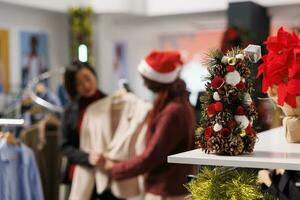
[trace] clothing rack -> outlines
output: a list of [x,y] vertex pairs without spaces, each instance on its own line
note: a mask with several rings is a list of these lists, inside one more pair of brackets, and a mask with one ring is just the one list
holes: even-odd
[[22,126],[24,123],[24,119],[12,119],[0,118],[0,126]]
[[50,71],[48,71],[41,74],[29,82],[26,88],[26,92],[32,99],[35,103],[51,111],[59,113],[63,113],[64,109],[61,107],[53,104],[41,98],[36,94],[35,89],[36,85],[42,81],[43,81],[50,78],[51,77],[59,75],[61,75],[65,72],[65,68],[64,67],[60,67]]

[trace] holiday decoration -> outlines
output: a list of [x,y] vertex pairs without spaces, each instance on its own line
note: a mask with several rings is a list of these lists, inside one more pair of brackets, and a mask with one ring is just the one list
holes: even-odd
[[[196,140],[199,147],[207,153],[213,153],[229,155],[238,155],[247,152],[252,152],[257,138],[256,133],[254,129],[253,124],[257,118],[257,113],[251,97],[252,91],[252,84],[250,78],[250,66],[251,64],[249,54],[246,55],[243,50],[236,48],[224,54],[219,50],[214,51],[209,55],[208,68],[210,75],[209,80],[211,81],[206,84],[206,93],[201,99],[202,105],[200,125],[196,132]],[[255,51],[251,56],[260,57],[260,51]],[[251,46],[255,47],[259,46]]]
[[180,53],[176,51],[152,51],[151,53],[142,60],[138,66],[138,70],[142,75],[143,76],[149,79],[160,83],[167,84],[171,83],[177,79],[183,63]]
[[276,36],[270,36],[265,43],[267,47],[268,54],[263,57],[263,64],[259,65],[257,77],[263,74],[262,91],[269,94],[269,95],[282,109],[286,116],[283,121],[284,129],[286,132],[286,137],[288,142],[300,142],[300,134],[297,132],[300,128],[300,122],[299,118],[300,114],[300,39],[296,34],[287,32],[281,27],[278,31]]
[[185,186],[191,194],[191,199],[196,200],[246,200],[253,200],[266,199],[266,200],[277,199],[270,195],[262,193],[260,189],[257,178],[257,174],[255,170],[245,169],[238,169],[226,168],[216,167],[218,168],[203,167],[200,172],[195,179]]
[[72,7],[69,11],[70,34],[71,43],[71,60],[74,61],[79,60],[78,49],[80,45],[86,45],[87,49],[87,60],[89,63],[93,63],[92,54],[92,9],[88,7],[89,8]]

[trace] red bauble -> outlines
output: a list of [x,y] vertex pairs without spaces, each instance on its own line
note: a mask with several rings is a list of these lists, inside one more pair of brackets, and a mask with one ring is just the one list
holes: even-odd
[[214,105],[215,111],[218,112],[222,111],[223,109],[223,104],[220,102],[216,102]]
[[226,68],[227,72],[231,72],[235,71],[235,67],[233,66],[228,65]]
[[256,134],[253,128],[249,125],[248,126],[245,130],[247,135],[252,136],[254,136]]
[[236,115],[245,115],[244,108],[242,106],[238,106],[236,110]]
[[211,85],[213,89],[217,89],[221,87],[224,83],[225,82],[224,78],[223,78],[220,76],[216,76],[216,78],[215,76],[211,82]]
[[245,87],[245,83],[241,81],[236,85],[236,88],[239,90],[243,90]]
[[211,104],[208,106],[207,113],[209,117],[213,117],[216,113],[215,106],[214,104]]
[[228,126],[232,131],[235,127],[236,129],[237,124],[235,120],[232,120],[228,122]]
[[213,128],[212,127],[208,127],[205,129],[205,133],[203,134],[205,134],[205,138],[206,140],[210,139],[213,133]]
[[228,128],[225,128],[221,129],[220,133],[222,137],[228,137],[230,134],[230,130]]

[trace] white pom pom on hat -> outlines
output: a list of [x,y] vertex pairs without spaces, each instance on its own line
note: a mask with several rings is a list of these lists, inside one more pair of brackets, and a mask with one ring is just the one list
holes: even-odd
[[153,51],[147,56],[146,56],[144,60],[142,60],[138,67],[138,71],[144,76],[149,79],[160,83],[172,83],[178,78],[181,67],[183,63],[181,59],[180,53],[176,51]]

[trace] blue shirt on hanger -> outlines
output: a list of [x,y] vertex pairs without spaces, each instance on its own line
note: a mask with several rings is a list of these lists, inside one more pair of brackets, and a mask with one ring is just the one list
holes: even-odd
[[0,200],[44,200],[42,189],[40,177],[34,155],[31,149],[23,145],[17,145],[7,144],[4,140],[0,140]]

